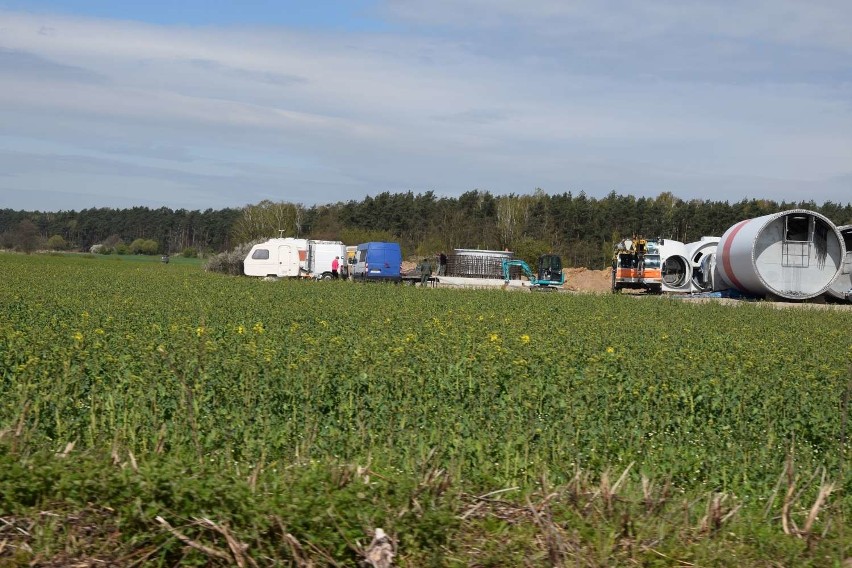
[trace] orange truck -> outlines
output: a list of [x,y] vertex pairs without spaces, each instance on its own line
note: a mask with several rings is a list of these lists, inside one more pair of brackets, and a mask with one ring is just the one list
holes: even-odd
[[619,292],[623,289],[638,289],[653,293],[661,293],[662,285],[661,260],[659,246],[660,242],[656,239],[648,239],[635,237],[622,239],[615,247],[612,264],[611,286],[613,294]]

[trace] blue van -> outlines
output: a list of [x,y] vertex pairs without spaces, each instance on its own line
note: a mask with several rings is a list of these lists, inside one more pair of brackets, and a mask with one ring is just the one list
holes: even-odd
[[357,245],[352,273],[354,280],[366,281],[371,280],[401,282],[401,268],[402,258],[400,244],[392,242],[369,242]]

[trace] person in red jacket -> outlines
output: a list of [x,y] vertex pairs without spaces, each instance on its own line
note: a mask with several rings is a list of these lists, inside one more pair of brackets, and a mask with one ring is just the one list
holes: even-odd
[[332,278],[334,279],[338,279],[339,277],[339,256],[336,256],[334,260],[332,261],[331,266],[331,270]]

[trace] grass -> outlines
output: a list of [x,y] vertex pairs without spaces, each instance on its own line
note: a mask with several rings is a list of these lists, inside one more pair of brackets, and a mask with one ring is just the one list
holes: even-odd
[[0,290],[0,386],[0,567],[105,562],[120,565],[355,565],[364,560],[373,532],[380,527],[393,538],[398,566],[672,566],[838,566],[851,555],[845,532],[852,510],[844,402],[852,378],[848,312],[680,304],[660,298],[552,295],[355,285],[347,282],[268,282],[208,274],[191,264],[148,262],[95,262],[80,256],[0,255],[5,286]]

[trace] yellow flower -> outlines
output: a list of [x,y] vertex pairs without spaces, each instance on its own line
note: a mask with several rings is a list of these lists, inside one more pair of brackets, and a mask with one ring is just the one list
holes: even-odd
[[79,342],[83,340],[83,336],[81,332],[78,331],[73,334],[73,338],[77,341]]
[[240,334],[244,334],[245,333],[245,329],[243,325],[239,325],[236,329],[236,333]]
[[609,353],[614,353],[614,351],[615,351],[613,347],[610,346],[606,348],[606,352]]
[[252,328],[255,333],[260,334],[264,333],[264,328],[262,322],[257,322]]
[[196,328],[196,334],[199,338],[200,337],[205,333],[205,328],[202,326],[200,326]]
[[499,338],[498,334],[494,333],[490,333],[489,336],[489,340],[492,342],[496,342],[500,339]]
[[526,334],[524,334],[520,336],[520,341],[525,344],[528,344],[530,341],[530,336]]

